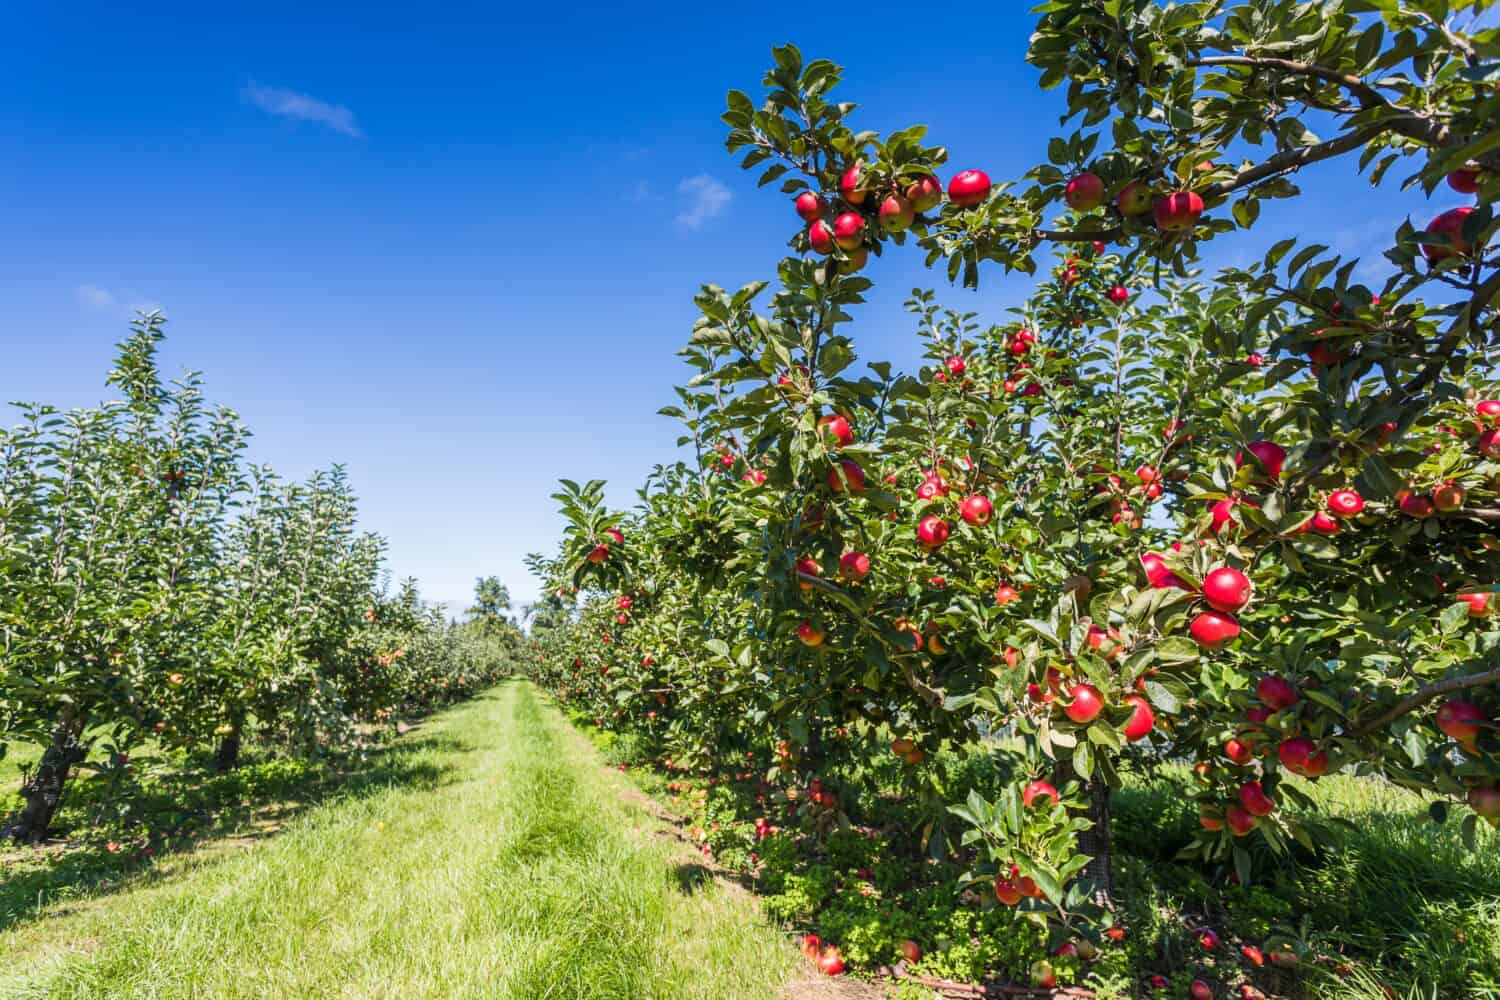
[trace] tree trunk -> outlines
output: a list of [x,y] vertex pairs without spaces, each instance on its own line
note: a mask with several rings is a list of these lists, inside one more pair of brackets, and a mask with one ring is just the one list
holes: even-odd
[[1093,824],[1090,829],[1079,834],[1079,850],[1092,859],[1081,873],[1082,878],[1094,884],[1094,901],[1105,908],[1113,908],[1113,852],[1110,822],[1110,788],[1104,780],[1095,779],[1087,784],[1086,788],[1089,798],[1088,818]]
[[36,844],[46,839],[56,812],[60,806],[71,768],[86,759],[87,749],[79,740],[84,727],[73,706],[64,709],[54,730],[52,742],[22,788],[21,795],[24,805],[5,831],[5,836],[23,843]]
[[224,773],[237,769],[242,743],[242,721],[238,720],[231,723],[232,730],[221,738],[216,751],[214,767],[217,773]]

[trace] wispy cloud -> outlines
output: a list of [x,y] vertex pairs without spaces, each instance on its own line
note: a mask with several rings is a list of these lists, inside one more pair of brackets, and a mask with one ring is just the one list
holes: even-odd
[[87,307],[97,309],[107,309],[114,305],[116,300],[111,292],[98,286],[90,284],[84,284],[77,287],[76,292],[79,303]]
[[732,198],[732,194],[723,184],[705,173],[683,179],[678,186],[680,209],[676,219],[679,226],[688,229],[697,229],[709,220],[722,214]]
[[267,86],[252,82],[243,89],[242,94],[245,100],[269,114],[319,124],[351,137],[360,138],[365,137],[351,109],[288,89]]

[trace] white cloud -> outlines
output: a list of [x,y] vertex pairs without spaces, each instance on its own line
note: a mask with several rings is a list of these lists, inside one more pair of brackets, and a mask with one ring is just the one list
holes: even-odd
[[696,229],[723,212],[732,198],[732,193],[722,184],[705,173],[681,180],[678,186],[681,207],[676,219],[679,226],[688,229]]
[[77,287],[76,294],[79,301],[82,305],[92,308],[103,309],[111,307],[115,302],[115,298],[108,290],[92,284],[85,284]]
[[245,100],[270,114],[319,124],[351,137],[363,138],[364,134],[357,123],[353,112],[347,107],[332,104],[310,96],[287,89],[252,83],[245,87],[242,93]]

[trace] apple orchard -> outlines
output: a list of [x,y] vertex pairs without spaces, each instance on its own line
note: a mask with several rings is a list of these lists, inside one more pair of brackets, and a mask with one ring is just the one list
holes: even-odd
[[[1247,885],[1284,855],[1333,843],[1312,791],[1324,776],[1352,773],[1424,794],[1433,822],[1459,824],[1469,841],[1500,821],[1500,643],[1494,588],[1500,575],[1500,390],[1493,377],[1500,285],[1493,204],[1500,191],[1500,38],[1494,30],[1458,32],[1443,17],[1484,3],[1186,3],[1056,0],[1041,5],[1028,56],[1046,88],[1064,88],[1069,112],[1044,161],[1014,183],[949,159],[921,127],[855,132],[855,106],[834,100],[840,67],[778,47],[760,97],[729,92],[727,148],[785,194],[790,248],[774,277],[732,292],[706,284],[684,359],[693,372],[664,414],[681,420],[692,458],[656,468],[629,513],[605,508],[601,483],[566,483],[558,496],[569,525],[561,552],[533,562],[573,619],[547,634],[533,670],[574,715],[682,771],[755,790],[747,870],[768,864],[778,837],[814,842],[860,824],[876,783],[911,807],[904,849],[958,861],[971,906],[1025,915],[1051,955],[1024,968],[1034,986],[1083,981],[1093,957],[1125,935],[1112,850],[1111,793],[1128,773],[1189,766],[1195,863]],[[1262,200],[1297,198],[1296,173],[1345,157],[1375,185],[1417,185],[1432,197],[1431,216],[1392,219],[1378,283],[1344,251],[1284,234],[1258,262],[1205,274],[1195,265],[1203,246],[1257,226]],[[906,303],[929,362],[913,375],[857,360],[852,325],[886,254],[914,253],[964,287],[997,268],[1035,276],[1030,298],[1000,319],[951,310],[929,291]],[[1260,995],[1258,949],[1242,962],[1176,963],[1191,996]],[[938,757],[983,757],[1001,780],[967,788]],[[833,941],[814,953],[836,974],[847,958]]]

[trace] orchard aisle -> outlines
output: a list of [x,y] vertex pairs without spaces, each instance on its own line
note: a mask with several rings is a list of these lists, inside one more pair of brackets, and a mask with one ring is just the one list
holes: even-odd
[[625,786],[528,684],[512,681],[481,698],[433,718],[403,742],[413,756],[408,771],[424,778],[324,804],[253,848],[209,861],[151,885],[100,897],[0,933],[0,997],[263,997],[768,998],[797,972],[794,946],[758,916],[748,896],[679,878],[683,845],[654,833],[661,825],[621,794]]

